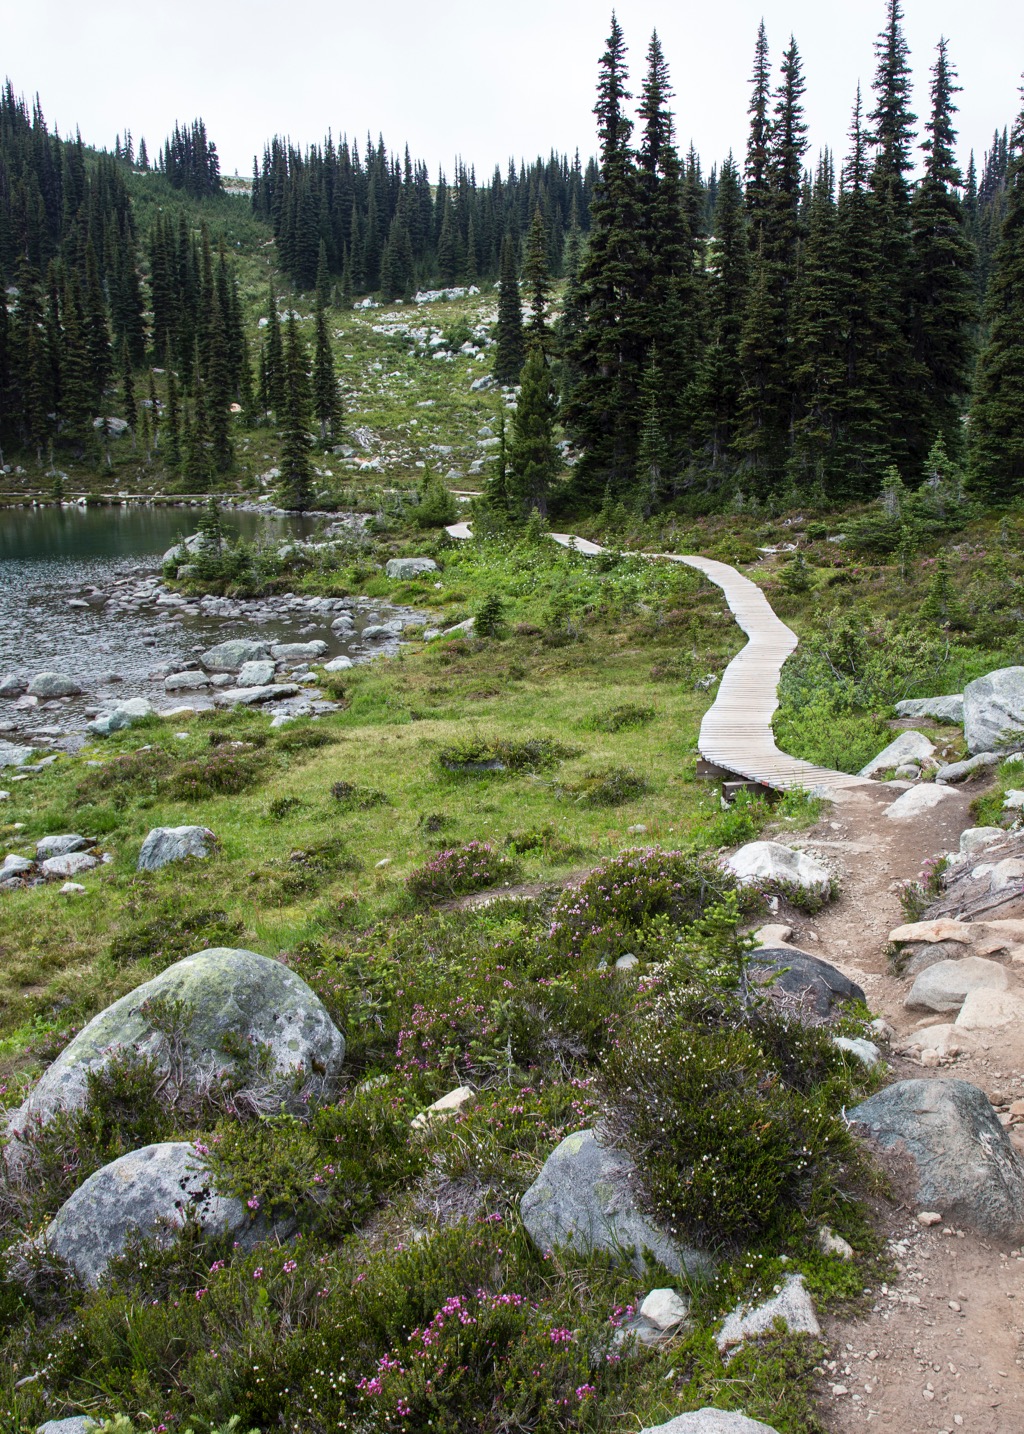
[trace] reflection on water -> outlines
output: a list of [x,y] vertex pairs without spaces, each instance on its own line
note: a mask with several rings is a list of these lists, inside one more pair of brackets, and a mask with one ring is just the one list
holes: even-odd
[[[88,692],[105,675],[116,672],[125,678],[125,688],[145,680],[151,669],[159,663],[191,658],[196,648],[247,631],[244,621],[216,623],[202,618],[187,618],[179,623],[153,610],[109,612],[98,597],[86,608],[68,608],[69,599],[81,597],[90,584],[105,594],[113,580],[133,574],[141,576],[158,570],[163,553],[196,528],[197,510],[138,507],[128,508],[8,510],[0,513],[0,674],[54,669],[75,677]],[[251,513],[224,514],[225,527],[247,537],[281,538],[313,530],[312,519],[264,518]],[[293,638],[297,624],[286,622],[262,629],[259,636]]]

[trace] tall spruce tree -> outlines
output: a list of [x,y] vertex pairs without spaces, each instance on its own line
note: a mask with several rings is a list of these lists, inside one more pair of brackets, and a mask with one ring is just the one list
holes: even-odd
[[551,281],[547,254],[548,248],[547,232],[539,202],[535,208],[525,250],[523,279],[529,303],[530,317],[527,327],[529,341],[540,346],[546,356],[550,346],[550,336],[547,323],[547,310],[550,299]]
[[746,160],[744,173],[745,185],[745,201],[749,222],[748,226],[750,242],[755,251],[760,248],[762,229],[768,205],[771,186],[769,177],[771,134],[770,88],[771,82],[770,52],[763,18],[759,25],[755,51],[754,69],[751,81],[752,93],[748,111],[750,119]]
[[957,192],[963,181],[955,158],[954,95],[959,92],[945,39],[941,39],[932,73],[931,110],[922,147],[926,154],[924,175],[914,193],[911,208],[912,259],[911,310],[911,337],[916,364],[924,379],[923,443],[929,448],[941,437],[948,452],[957,455],[962,445],[962,416],[968,396],[977,308],[974,280],[975,252],[966,232],[966,213]]
[[1007,502],[1024,494],[1024,108],[1013,127],[1008,149],[1004,215],[999,241],[993,255],[991,279],[985,314],[990,329],[980,355],[970,419],[970,467],[972,487],[995,502]]
[[492,373],[497,382],[503,385],[513,385],[518,383],[525,356],[525,347],[515,246],[511,233],[507,231],[502,243],[497,320],[495,327],[495,357]]
[[327,282],[325,261],[323,271],[323,284],[317,286],[315,309],[315,340],[313,374],[313,413],[319,425],[321,443],[325,444],[336,437],[336,430],[340,421],[341,411],[328,323],[326,302]]
[[742,387],[740,344],[748,296],[750,262],[743,195],[735,160],[730,152],[718,177],[712,241],[708,257],[708,331],[700,362],[696,393],[696,442],[711,470],[719,470],[730,462],[737,429]]
[[312,502],[312,469],[310,456],[311,442],[309,431],[312,404],[308,368],[308,357],[298,331],[294,313],[290,313],[287,322],[287,341],[285,359],[285,392],[282,423],[281,489],[285,506],[301,512],[308,509]]

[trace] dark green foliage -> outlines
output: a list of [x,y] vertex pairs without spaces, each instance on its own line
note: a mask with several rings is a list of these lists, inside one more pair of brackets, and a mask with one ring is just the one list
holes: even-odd
[[510,514],[516,519],[524,519],[535,509],[542,517],[546,516],[550,491],[561,466],[555,441],[556,402],[551,374],[540,345],[532,344],[521,373],[521,386],[517,405],[512,421],[508,445],[508,467],[505,484]]
[[458,517],[458,505],[441,476],[434,474],[426,476],[420,487],[419,500],[411,515],[416,525],[422,528],[442,528],[454,523]]
[[588,807],[612,807],[637,800],[650,790],[649,784],[643,776],[632,768],[611,766],[587,772],[581,777],[562,786],[562,791],[578,805]]
[[639,728],[653,721],[657,715],[656,708],[647,704],[629,703],[615,706],[582,721],[580,725],[586,729],[613,733],[621,731]]
[[502,244],[497,323],[494,330],[495,350],[493,374],[499,384],[512,385],[518,383],[525,356],[525,352],[515,244],[510,233],[506,233]]
[[287,344],[285,358],[285,378],[284,412],[281,420],[282,434],[281,482],[283,502],[291,509],[303,512],[313,504],[310,424],[312,399],[310,388],[307,353],[299,335],[294,313],[290,313],[287,325]]
[[492,593],[485,598],[476,616],[474,631],[478,636],[488,638],[497,638],[502,636],[505,630],[504,605],[499,595]]
[[839,1112],[848,1076],[828,1031],[787,1023],[765,1004],[746,1010],[736,996],[710,997],[666,994],[633,1023],[606,1061],[605,1074],[617,1131],[635,1153],[653,1214],[683,1240],[699,1230],[703,1240],[727,1243],[754,1238],[782,1225],[792,1209],[812,1215],[815,1188],[827,1185],[856,1159],[855,1145]]
[[286,859],[273,861],[251,874],[251,880],[261,882],[261,898],[271,905],[286,905],[329,885],[343,875],[358,873],[362,868],[358,859],[352,856],[343,838],[331,837],[306,847],[292,851]]
[[262,752],[217,750],[208,757],[183,763],[163,785],[163,789],[171,799],[188,802],[203,800],[213,796],[238,794],[256,787],[267,774],[267,758]]
[[489,741],[468,737],[457,744],[443,748],[439,753],[437,760],[442,769],[452,774],[474,776],[503,771],[516,772],[537,772],[551,769],[564,759],[577,755],[579,750],[550,739],[508,739]]
[[190,127],[181,127],[176,123],[172,135],[161,150],[157,167],[161,169],[173,187],[184,191],[196,199],[219,193],[221,186],[219,158],[214,144],[208,137],[203,119],[195,119]]

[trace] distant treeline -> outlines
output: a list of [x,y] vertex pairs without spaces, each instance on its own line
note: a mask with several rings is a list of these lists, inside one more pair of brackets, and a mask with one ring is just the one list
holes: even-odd
[[254,168],[252,201],[254,212],[272,225],[282,268],[299,288],[311,289],[315,281],[320,242],[324,242],[329,271],[338,278],[343,295],[378,292],[388,301],[409,294],[418,287],[447,286],[497,279],[503,238],[525,236],[538,204],[546,222],[551,270],[560,276],[566,237],[574,226],[584,232],[589,226],[589,206],[597,176],[596,162],[555,155],[516,167],[510,162],[505,176],[496,168],[489,183],[478,184],[474,171],[458,164],[451,183],[442,174],[433,186],[424,162],[389,155],[383,143],[368,139],[362,158],[356,145],[327,140],[302,152],[279,138],[273,139]]

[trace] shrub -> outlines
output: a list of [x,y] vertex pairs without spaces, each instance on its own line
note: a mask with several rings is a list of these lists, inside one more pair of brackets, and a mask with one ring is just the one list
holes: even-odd
[[582,721],[579,725],[586,729],[612,733],[641,727],[653,721],[657,715],[655,707],[645,704],[628,703],[615,706]]
[[336,743],[338,739],[335,734],[320,727],[296,725],[286,727],[277,734],[276,743],[279,750],[290,753],[312,750],[317,750]]
[[617,806],[636,800],[645,795],[650,789],[646,779],[630,767],[608,767],[589,772],[573,783],[564,785],[562,789],[563,793],[573,798],[577,805],[590,808]]
[[273,799],[267,809],[267,814],[270,819],[277,821],[282,820],[304,805],[299,798],[287,795]]
[[410,873],[406,880],[407,889],[413,897],[426,901],[445,900],[515,880],[519,873],[518,864],[496,852],[490,844],[473,841],[462,847],[444,850],[426,864]]
[[503,771],[520,772],[537,772],[551,769],[564,759],[577,755],[578,750],[548,738],[518,740],[514,739],[498,739],[489,741],[477,738],[466,738],[440,750],[437,761],[445,771],[453,774],[474,776]]
[[551,950],[557,955],[614,961],[650,929],[662,932],[690,924],[736,889],[738,884],[709,854],[649,848],[624,852],[595,869],[576,888],[566,892],[555,907],[548,935]]
[[540,827],[509,833],[505,840],[506,847],[514,848],[517,853],[539,852],[552,859],[569,859],[583,855],[584,848],[562,837],[553,823],[546,823]]
[[419,528],[442,528],[455,522],[458,516],[458,505],[442,479],[436,475],[428,478],[423,486],[418,504],[412,511],[412,518]]
[[830,1183],[854,1151],[842,1117],[842,1102],[850,1094],[841,1057],[831,1046],[829,1032],[786,1023],[766,1006],[748,1012],[731,999],[719,1003],[666,996],[640,1017],[607,1058],[605,1078],[615,1109],[613,1124],[635,1155],[653,1214],[681,1237],[699,1229],[704,1240],[731,1242],[753,1238],[779,1225],[789,1210],[810,1208],[816,1177]]
[[92,801],[98,793],[109,794],[109,800],[116,809],[122,809],[134,798],[157,796],[162,790],[165,779],[175,766],[171,756],[160,747],[149,751],[132,753],[116,757],[99,767],[92,769],[79,781],[76,796],[79,803]]
[[505,628],[504,615],[504,605],[498,594],[490,593],[484,600],[476,616],[475,629],[476,634],[482,637],[497,638],[501,636]]
[[167,795],[176,800],[191,802],[222,795],[236,795],[259,784],[266,772],[266,758],[261,752],[230,750],[217,747],[209,757],[184,763],[162,786]]
[[378,789],[360,786],[346,781],[338,781],[332,785],[331,794],[344,810],[366,810],[381,806],[387,806],[391,804],[387,794]]
[[252,873],[250,880],[264,883],[263,898],[268,904],[285,904],[319,888],[344,873],[357,873],[362,870],[362,864],[349,851],[344,841],[339,838],[328,838],[309,847],[292,851],[286,861],[275,861]]

